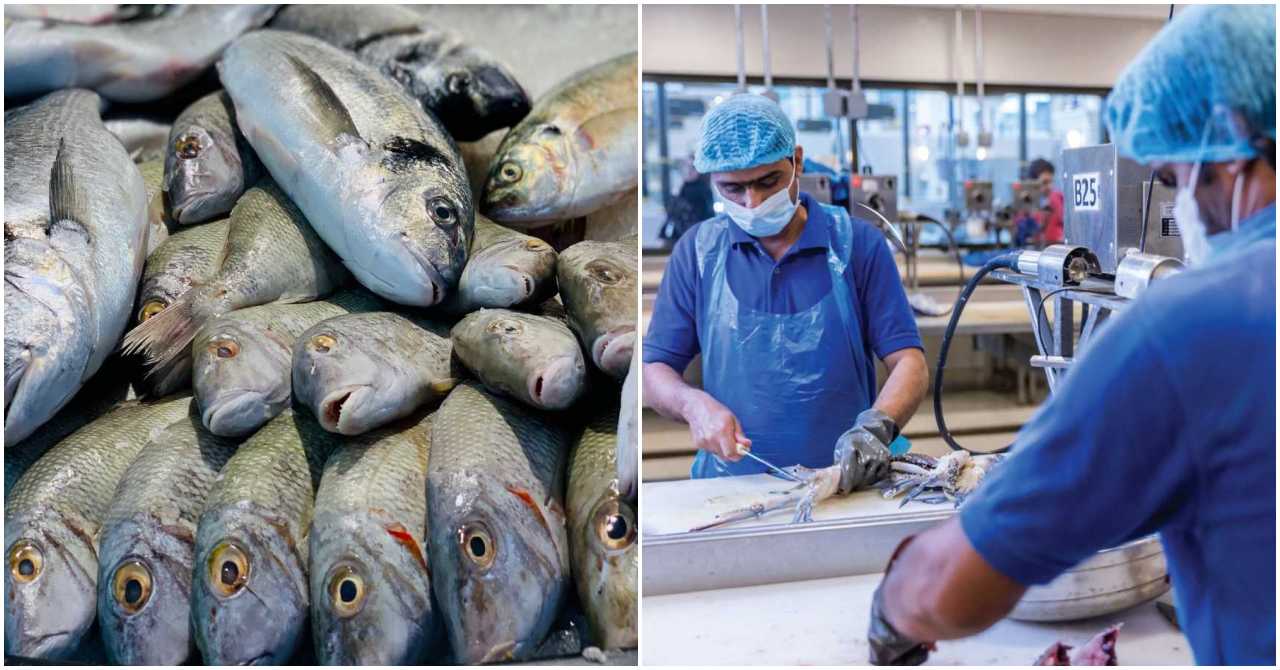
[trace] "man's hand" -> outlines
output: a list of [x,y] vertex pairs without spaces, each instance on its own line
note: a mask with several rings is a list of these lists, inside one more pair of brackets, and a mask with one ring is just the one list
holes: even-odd
[[750,448],[751,441],[743,434],[741,426],[735,415],[725,406],[704,391],[694,390],[689,396],[682,413],[684,419],[689,426],[695,447],[709,452],[731,462],[739,461],[743,456],[737,452],[737,445],[742,444]]
[[889,470],[890,452],[888,446],[898,435],[898,427],[888,415],[872,407],[858,415],[854,426],[837,439],[834,452],[834,463],[841,468],[840,482],[837,491],[841,496],[856,490],[869,487],[887,475]]

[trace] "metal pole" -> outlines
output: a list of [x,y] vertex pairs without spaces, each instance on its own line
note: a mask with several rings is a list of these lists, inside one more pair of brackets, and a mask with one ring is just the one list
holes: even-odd
[[745,54],[744,41],[744,29],[741,5],[734,5],[734,9],[736,21],[737,70],[738,82],[738,92],[746,92]]

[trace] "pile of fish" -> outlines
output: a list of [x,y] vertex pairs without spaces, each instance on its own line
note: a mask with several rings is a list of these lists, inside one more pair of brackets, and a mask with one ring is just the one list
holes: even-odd
[[[638,265],[636,237],[566,241],[567,224],[617,202],[636,190],[637,59],[633,53],[587,67],[531,102],[507,65],[403,6],[204,6],[6,7],[5,30],[5,652],[7,656],[136,664],[278,664],[299,660],[329,664],[485,663],[637,647],[636,409]],[[481,189],[475,191],[457,144],[505,131]]]

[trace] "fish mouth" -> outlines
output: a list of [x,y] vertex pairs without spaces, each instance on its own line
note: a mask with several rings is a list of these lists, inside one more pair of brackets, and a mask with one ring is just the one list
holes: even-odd
[[432,262],[427,258],[423,252],[407,242],[404,247],[421,268],[426,275],[430,288],[428,296],[429,301],[421,306],[428,307],[438,304],[445,299],[447,285],[441,273],[437,270]]
[[635,329],[631,326],[624,326],[608,332],[596,338],[592,348],[592,357],[597,367],[613,376],[621,378],[625,376],[630,364],[634,350],[635,338]]
[[566,409],[580,396],[582,389],[582,380],[584,371],[580,362],[573,357],[565,356],[555,359],[532,375],[528,383],[529,396],[538,405],[546,409]]
[[269,405],[267,396],[263,392],[244,390],[234,390],[222,394],[204,407],[202,413],[202,422],[209,431],[219,436],[236,437],[244,436],[261,426],[266,418]]
[[326,395],[319,404],[316,415],[322,427],[327,431],[347,435],[357,435],[364,431],[364,422],[359,422],[355,417],[356,411],[372,390],[368,385],[355,385],[341,388]]

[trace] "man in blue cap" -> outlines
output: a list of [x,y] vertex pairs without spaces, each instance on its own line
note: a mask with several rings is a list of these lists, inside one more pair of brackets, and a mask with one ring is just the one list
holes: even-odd
[[873,663],[922,663],[934,641],[972,635],[992,625],[1012,609],[1028,586],[1046,583],[1095,552],[1158,532],[1164,547],[1180,622],[1199,664],[1276,665],[1276,480],[1275,7],[1214,5],[1185,8],[1128,66],[1107,100],[1106,120],[1119,152],[1153,167],[1177,192],[1175,215],[1191,269],[1156,284],[1111,322],[1079,360],[1059,390],[1019,436],[1009,458],[968,501],[957,518],[900,544],[873,601],[869,635]]
[[[760,473],[765,466],[740,454],[742,448],[778,466],[830,467],[834,461],[842,466],[839,489],[842,493],[872,484],[887,471],[890,447],[926,392],[927,372],[920,337],[891,252],[878,229],[799,191],[797,177],[803,170],[803,149],[797,146],[792,125],[776,103],[762,96],[743,94],[726,99],[703,118],[694,168],[709,175],[723,214],[698,224],[677,243],[664,275],[644,347],[644,396],[646,404],[666,416],[687,422],[698,452],[692,471],[693,478]],[[702,353],[702,389],[689,386],[680,375],[692,358]],[[884,361],[889,377],[877,393],[874,357]]]

